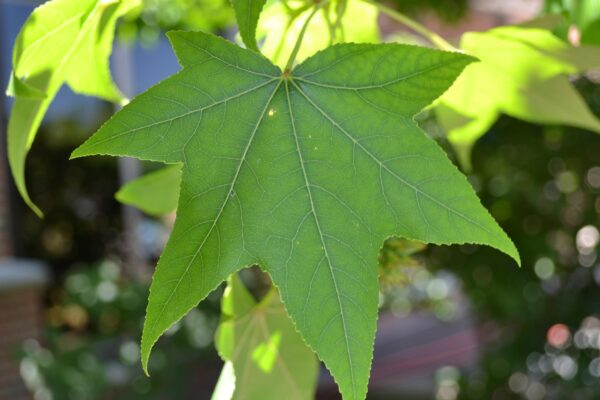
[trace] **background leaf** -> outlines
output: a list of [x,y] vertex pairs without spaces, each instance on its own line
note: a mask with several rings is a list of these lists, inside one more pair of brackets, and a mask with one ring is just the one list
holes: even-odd
[[166,214],[175,211],[177,204],[181,179],[181,165],[174,165],[165,167],[159,170],[149,173],[126,184],[116,193],[116,199],[122,203],[136,207],[148,214],[157,216]]
[[479,58],[480,62],[469,65],[450,89],[440,98],[436,111],[438,120],[447,132],[449,141],[456,146],[463,166],[469,167],[469,149],[492,125],[500,114],[504,113],[533,123],[569,125],[600,132],[600,120],[591,112],[582,98],[569,82],[567,75],[589,70],[600,65],[600,49],[591,46],[573,47],[554,36],[551,32],[539,28],[509,26],[497,28],[483,33],[466,32],[461,41],[461,47],[465,52]]
[[235,273],[230,277],[222,301],[222,320],[216,335],[215,343],[221,357],[233,366],[235,377],[235,391],[232,397],[221,397],[221,399],[274,400],[285,398],[297,400],[312,399],[316,388],[319,364],[314,354],[306,345],[289,318],[279,297],[278,291],[273,287],[260,302],[256,302]]
[[[323,8],[311,21],[305,34],[304,40],[296,59],[300,62],[316,52],[324,49],[333,43],[341,41],[363,43],[378,43],[380,38],[377,22],[378,11],[375,6],[361,1],[348,1],[344,9],[343,22],[335,32],[336,36],[333,40],[330,36],[331,25],[337,17],[335,8],[331,6]],[[258,31],[258,35],[265,40],[260,51],[277,65],[283,68],[294,46],[296,39],[306,20],[312,11],[308,8],[298,14],[291,14],[281,2],[273,2],[262,14]]]
[[587,44],[600,45],[600,0],[570,0],[564,1],[546,0],[546,9],[549,10],[559,11],[567,15],[568,19],[563,25],[561,31],[566,37],[569,26],[576,26],[580,32],[580,40],[582,44]]
[[218,380],[214,391],[211,397],[211,400],[228,400],[232,399],[235,389],[235,375],[232,362],[229,361],[225,362]]
[[61,86],[66,82],[77,92],[96,96],[114,102],[121,102],[122,96],[111,80],[109,68],[109,62],[116,20],[138,3],[134,0],[52,0],[35,9],[23,26],[16,40],[13,52],[13,79],[9,92],[16,96],[10,118],[8,130],[8,156],[11,169],[16,185],[22,197],[33,210],[41,216],[40,211],[31,200],[26,188],[24,175],[25,159],[46,111]]

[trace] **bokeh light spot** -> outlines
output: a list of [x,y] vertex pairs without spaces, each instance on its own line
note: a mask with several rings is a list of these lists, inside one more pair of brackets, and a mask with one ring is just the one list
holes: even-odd
[[550,345],[557,348],[561,348],[565,347],[568,343],[571,335],[568,327],[563,324],[559,323],[550,327],[547,333],[547,340]]

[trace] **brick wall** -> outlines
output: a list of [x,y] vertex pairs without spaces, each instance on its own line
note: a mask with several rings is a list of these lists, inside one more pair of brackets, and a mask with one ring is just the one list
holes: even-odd
[[35,288],[20,288],[22,289],[0,293],[0,307],[3,311],[0,315],[0,399],[24,399],[29,398],[27,391],[20,377],[17,353],[25,338],[38,337],[40,329],[38,316],[40,300],[40,290]]
[[9,187],[10,183],[8,175],[8,165],[6,155],[6,121],[3,115],[3,105],[0,101],[0,259],[12,256],[13,248],[12,232],[10,200],[10,191]]
[[44,287],[47,279],[45,267],[41,264],[28,261],[20,261],[5,259],[0,262],[0,400],[23,400],[31,398],[20,376],[18,356],[20,348],[25,340],[31,338],[39,339],[42,327],[42,308]]

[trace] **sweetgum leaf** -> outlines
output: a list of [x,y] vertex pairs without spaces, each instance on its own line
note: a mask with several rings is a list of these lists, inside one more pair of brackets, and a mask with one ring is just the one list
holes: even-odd
[[112,81],[109,66],[109,57],[111,52],[116,20],[137,4],[138,0],[52,0],[35,9],[24,24],[15,42],[13,53],[13,71],[8,93],[16,97],[8,125],[8,157],[12,173],[19,192],[28,205],[40,216],[40,211],[31,200],[25,184],[24,168],[26,156],[48,107],[63,84],[67,82],[75,92],[99,97],[114,102],[121,102],[122,96]]
[[518,260],[517,249],[480,203],[467,180],[448,159],[445,153],[419,129],[411,117],[445,91],[473,58],[460,54],[396,44],[339,44],[316,54],[290,72],[283,72],[256,52],[245,50],[222,39],[202,33],[174,32],[169,35],[183,69],[133,100],[73,153],[73,157],[102,154],[184,164],[175,228],[154,275],[142,340],[142,360],[145,368],[152,346],[163,333],[231,274],[245,266],[257,264],[270,274],[287,310],[306,342],[332,372],[345,399],[364,399],[367,387],[376,325],[378,296],[377,253],[384,239],[392,235],[438,244],[475,243],[493,246]]
[[256,40],[256,33],[258,21],[262,10],[267,0],[232,0],[232,4],[236,15],[236,19],[238,23],[240,35],[246,47],[254,51],[258,51]]
[[[277,290],[273,287],[260,302],[256,302],[235,273],[228,280],[228,284],[222,299],[222,320],[216,333],[215,344],[220,356],[233,367],[235,380],[235,389],[231,396],[222,397],[222,399],[275,400],[286,398],[297,400],[313,399],[316,386],[319,365],[314,354],[306,345],[286,313]],[[226,366],[224,370],[225,377],[229,373]]]

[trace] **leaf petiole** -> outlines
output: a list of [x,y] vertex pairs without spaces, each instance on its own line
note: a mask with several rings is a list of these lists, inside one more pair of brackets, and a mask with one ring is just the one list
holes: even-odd
[[284,69],[284,72],[289,72],[293,66],[294,62],[299,51],[305,34],[309,24],[312,19],[317,12],[329,2],[329,0],[325,0],[316,4],[313,10],[307,18],[303,25],[293,49],[291,53]]

